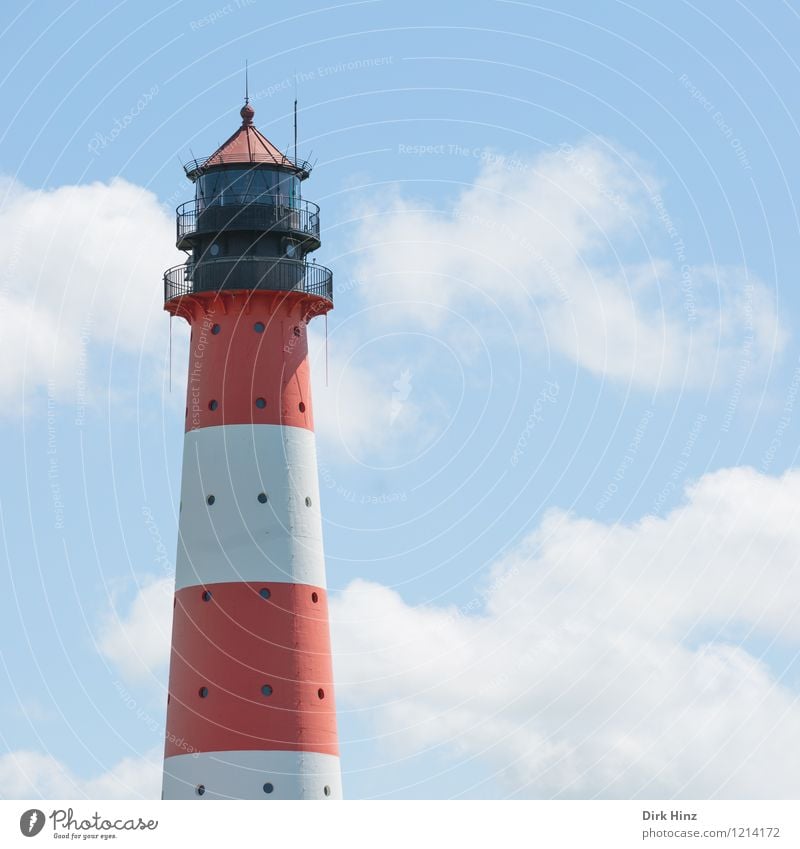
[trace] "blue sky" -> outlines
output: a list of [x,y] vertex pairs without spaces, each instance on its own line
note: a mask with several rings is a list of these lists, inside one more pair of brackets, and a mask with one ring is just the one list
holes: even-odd
[[316,258],[335,271],[336,308],[329,318],[327,387],[321,319],[312,346],[328,578],[332,592],[345,794],[351,797],[797,796],[797,766],[774,767],[774,757],[800,742],[796,560],[798,548],[798,229],[798,13],[788,4],[669,4],[562,2],[552,7],[525,2],[308,4],[145,2],[9,4],[1,22],[0,129],[0,294],[7,327],[0,389],[2,562],[7,589],[0,597],[0,796],[157,795],[164,716],[169,592],[176,544],[186,335],[174,322],[160,309],[162,269],[181,260],[174,248],[174,207],[193,195],[179,163],[209,153],[237,127],[247,57],[256,126],[281,148],[290,143],[292,98],[299,96],[300,154],[317,162],[303,195],[322,206],[323,245]]

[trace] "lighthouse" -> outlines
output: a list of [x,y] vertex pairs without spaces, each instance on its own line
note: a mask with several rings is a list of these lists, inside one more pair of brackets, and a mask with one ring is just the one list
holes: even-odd
[[254,125],[254,110],[246,98],[239,129],[211,155],[183,166],[196,195],[177,209],[177,246],[189,254],[185,263],[164,272],[165,310],[187,321],[191,328],[162,799],[341,799],[341,789],[307,335],[308,322],[332,309],[332,271],[306,259],[320,244],[319,206],[302,198],[301,189],[310,172],[309,164],[280,152]]

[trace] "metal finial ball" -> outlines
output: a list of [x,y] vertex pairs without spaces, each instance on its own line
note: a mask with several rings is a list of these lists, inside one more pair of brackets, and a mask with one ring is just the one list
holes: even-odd
[[248,103],[246,103],[239,112],[243,120],[243,123],[247,125],[252,124],[255,111],[252,106]]

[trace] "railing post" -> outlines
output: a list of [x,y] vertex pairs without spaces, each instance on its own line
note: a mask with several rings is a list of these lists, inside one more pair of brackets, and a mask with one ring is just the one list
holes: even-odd
[[[296,291],[325,297],[328,301],[333,301],[332,274],[327,268],[299,260],[263,257],[247,260],[240,267],[241,276],[234,279],[242,288],[282,291]],[[191,267],[184,264],[167,270],[164,274],[164,291],[165,301],[197,291],[213,291],[223,289],[242,259],[226,259],[208,260]]]

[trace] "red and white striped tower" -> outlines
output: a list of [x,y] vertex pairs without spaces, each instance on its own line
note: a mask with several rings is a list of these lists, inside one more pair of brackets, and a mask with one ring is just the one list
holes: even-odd
[[319,246],[319,207],[301,199],[301,183],[309,174],[309,165],[283,155],[253,125],[254,110],[247,102],[241,111],[242,125],[213,155],[186,165],[187,176],[195,183],[196,198],[177,209],[177,245],[191,254],[185,264],[165,272],[165,310],[190,322],[191,339],[162,798],[309,799],[341,798],[341,790],[306,328],[308,321],[332,308],[332,273],[305,258]]

